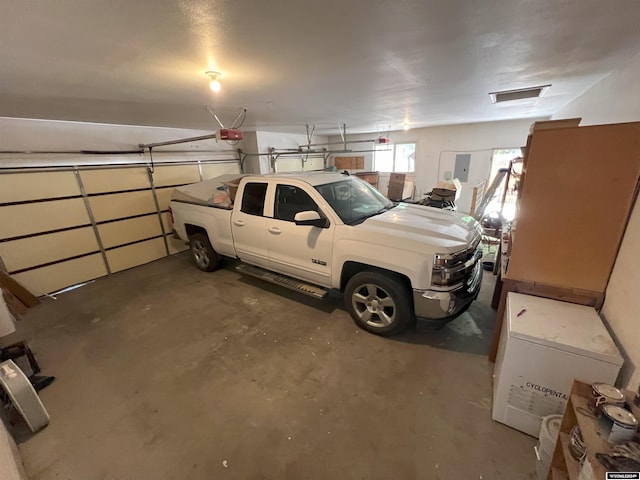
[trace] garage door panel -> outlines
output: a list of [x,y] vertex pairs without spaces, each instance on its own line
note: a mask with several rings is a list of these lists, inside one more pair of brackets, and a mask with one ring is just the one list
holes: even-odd
[[276,165],[276,172],[297,172],[302,171],[302,160],[299,156],[295,158],[278,158]]
[[240,174],[239,164],[235,163],[221,163],[217,164],[203,164],[201,165],[203,180],[207,180],[221,175],[228,174]]
[[106,253],[109,265],[112,272],[116,272],[147,263],[160,258],[166,256],[166,249],[162,238],[155,239],[126,246],[107,251]]
[[146,191],[134,192],[116,194],[92,196],[89,200],[96,222],[106,221],[155,212],[156,210],[155,204],[151,190]]
[[172,194],[176,188],[162,188],[160,189],[156,189],[156,195],[158,202],[159,207],[161,211],[167,210],[168,209]]
[[316,170],[320,170],[324,169],[324,160],[325,159],[321,158],[312,157],[307,160],[304,164],[304,169],[305,171]]
[[57,291],[67,287],[103,276],[107,274],[104,262],[101,254],[96,254],[55,264],[21,273],[14,275],[14,278],[21,283],[35,295],[40,295]]
[[150,215],[98,225],[98,230],[104,247],[108,248],[160,235],[162,232],[157,214]]
[[4,203],[62,197],[81,195],[81,193],[74,173],[70,171],[63,172],[49,172],[27,173],[5,174],[0,175],[0,203]]
[[153,176],[155,186],[177,185],[189,183],[195,183],[200,181],[198,165],[193,165],[178,165],[156,166]]
[[58,200],[0,207],[0,224],[2,228],[0,232],[0,239],[4,239],[82,225],[90,224],[90,220],[82,198],[76,199]]
[[184,251],[188,249],[188,247],[182,239],[176,239],[171,235],[167,235],[167,241],[170,255]]
[[147,172],[146,168],[122,168],[116,169],[86,170],[81,172],[80,174],[85,190],[88,194],[140,189],[151,187]]
[[90,226],[83,228],[15,240],[0,244],[3,258],[8,270],[15,271],[89,253],[98,251],[99,247],[93,230]]

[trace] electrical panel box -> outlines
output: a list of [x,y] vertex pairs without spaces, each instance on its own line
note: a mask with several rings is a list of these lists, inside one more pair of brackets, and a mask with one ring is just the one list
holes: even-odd
[[468,180],[471,156],[470,154],[456,154],[454,172],[454,178],[458,178],[462,182],[467,182]]

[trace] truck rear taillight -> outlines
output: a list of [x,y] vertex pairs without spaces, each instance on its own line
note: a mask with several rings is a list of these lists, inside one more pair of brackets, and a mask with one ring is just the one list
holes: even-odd
[[170,222],[172,225],[174,224],[174,220],[172,208],[170,206],[168,209],[168,213]]

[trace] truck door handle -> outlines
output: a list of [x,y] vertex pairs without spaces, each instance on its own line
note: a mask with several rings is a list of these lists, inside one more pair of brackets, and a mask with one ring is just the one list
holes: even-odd
[[283,231],[278,227],[271,227],[268,229],[270,233],[277,234],[279,234]]
[[239,220],[234,220],[234,225],[239,226],[244,226],[245,224],[246,223],[242,220],[238,219]]

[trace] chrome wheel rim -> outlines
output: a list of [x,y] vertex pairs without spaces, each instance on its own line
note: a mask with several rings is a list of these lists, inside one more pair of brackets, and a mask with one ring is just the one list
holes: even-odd
[[387,327],[395,322],[397,308],[393,299],[384,289],[379,286],[372,284],[364,284],[359,286],[353,291],[352,298],[352,304],[354,311],[360,320],[367,325],[376,328],[382,328]]
[[195,261],[200,267],[206,268],[209,266],[210,260],[206,246],[200,240],[196,240],[192,242],[191,250],[192,254]]

